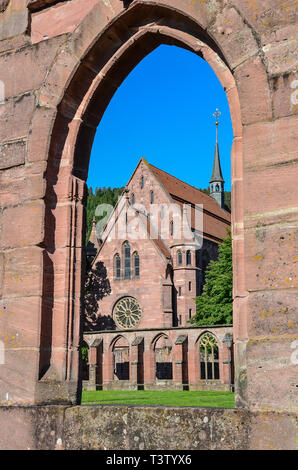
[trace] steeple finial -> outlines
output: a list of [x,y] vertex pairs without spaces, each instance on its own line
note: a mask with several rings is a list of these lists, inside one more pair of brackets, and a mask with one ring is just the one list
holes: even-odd
[[221,113],[218,109],[217,107],[215,113],[213,113],[213,115],[216,119],[216,126],[218,126],[218,118],[221,114]]
[[218,203],[224,209],[224,181],[221,168],[220,161],[219,153],[218,138],[218,126],[219,122],[218,119],[221,113],[216,107],[216,111],[213,114],[216,120],[215,125],[216,123],[216,139],[214,159],[213,169],[211,178],[209,182],[210,184],[210,194]]

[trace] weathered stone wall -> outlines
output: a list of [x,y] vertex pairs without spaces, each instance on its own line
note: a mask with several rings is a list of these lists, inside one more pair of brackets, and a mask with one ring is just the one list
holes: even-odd
[[159,407],[111,406],[91,406],[69,407],[58,406],[38,407],[0,407],[0,449],[34,449],[101,450],[169,450],[240,450],[251,449],[274,450],[296,449],[297,416],[270,412],[251,412],[247,410],[183,407]]
[[298,228],[297,193],[297,105],[296,2],[292,0],[245,1],[135,0],[131,2],[94,0],[72,0],[66,3],[47,0],[13,0],[0,6],[0,79],[5,88],[4,103],[0,106],[1,198],[0,225],[0,336],[5,347],[5,363],[0,365],[0,400],[2,404],[76,403],[78,387],[78,347],[80,336],[81,254],[83,239],[83,204],[89,156],[96,127],[112,96],[125,77],[144,56],[162,43],[179,45],[203,56],[213,68],[225,88],[230,105],[234,131],[232,154],[232,197],[234,276],[234,325],[237,405],[252,409],[295,410],[297,329],[297,232]]

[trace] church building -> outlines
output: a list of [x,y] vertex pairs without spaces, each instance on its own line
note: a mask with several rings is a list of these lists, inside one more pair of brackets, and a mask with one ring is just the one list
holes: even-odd
[[103,225],[94,223],[87,248],[87,258],[91,266],[92,279],[90,292],[86,294],[84,340],[89,349],[88,368],[83,385],[85,389],[228,389],[229,374],[228,349],[225,345],[225,338],[232,333],[232,326],[194,327],[189,321],[195,313],[195,297],[201,294],[204,285],[206,268],[210,260],[217,260],[218,245],[227,235],[231,220],[230,213],[224,207],[224,180],[221,173],[217,135],[209,195],[150,164],[144,158],[140,159],[117,204]]

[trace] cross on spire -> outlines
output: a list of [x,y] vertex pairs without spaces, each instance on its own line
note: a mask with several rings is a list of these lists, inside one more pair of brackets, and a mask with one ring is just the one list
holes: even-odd
[[221,114],[221,113],[218,109],[217,107],[215,113],[213,113],[214,118],[215,116],[216,121],[216,125],[218,125],[218,119]]

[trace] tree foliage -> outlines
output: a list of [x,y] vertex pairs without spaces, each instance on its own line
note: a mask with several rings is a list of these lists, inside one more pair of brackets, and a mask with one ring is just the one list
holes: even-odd
[[[96,207],[101,204],[109,204],[114,207],[118,201],[118,197],[123,193],[124,188],[109,188],[111,187],[105,188],[106,187],[100,188],[96,187],[94,193],[92,188],[88,188],[87,208],[86,206],[87,214],[87,221],[86,240],[86,244],[89,239],[92,226],[92,221],[94,217],[95,213]],[[99,216],[96,220],[96,222],[101,219]]]
[[191,320],[192,323],[198,326],[224,324],[232,324],[232,300],[233,302],[232,291],[233,276],[232,267],[232,242],[230,230],[227,236],[219,246],[219,253],[217,261],[210,261],[206,269],[206,282],[204,286],[202,294],[195,299],[196,303],[196,313]]
[[[231,212],[231,192],[229,191],[224,191],[224,201],[225,209],[230,212]],[[210,195],[210,187],[206,188],[198,188],[200,191],[206,194]]]

